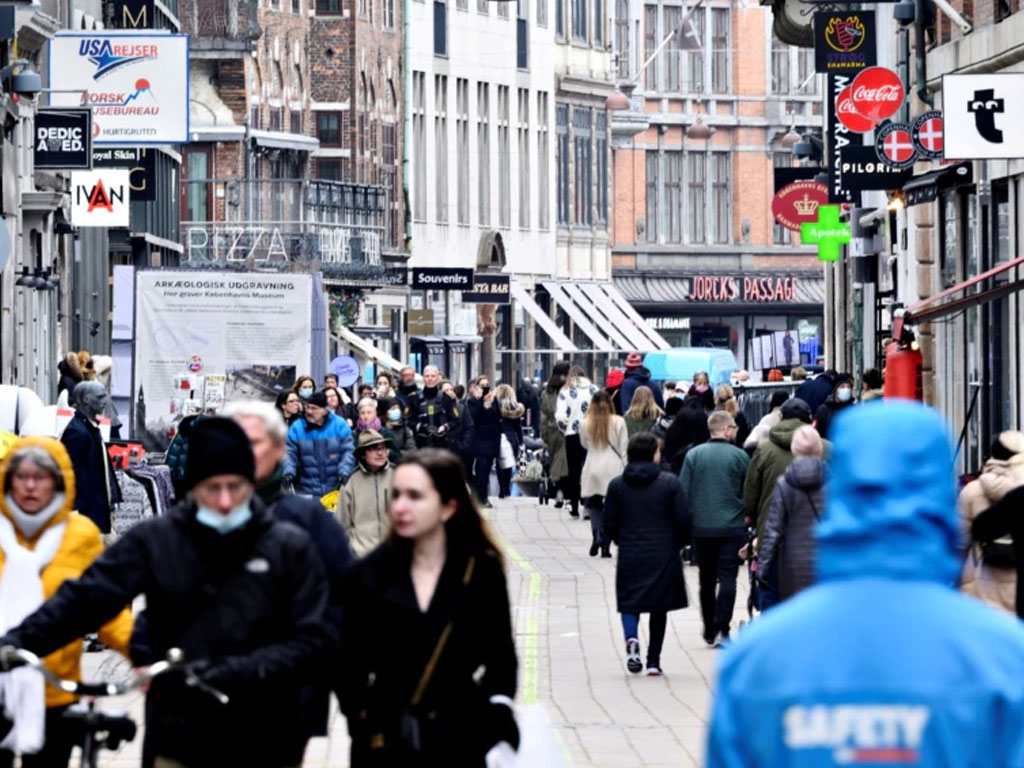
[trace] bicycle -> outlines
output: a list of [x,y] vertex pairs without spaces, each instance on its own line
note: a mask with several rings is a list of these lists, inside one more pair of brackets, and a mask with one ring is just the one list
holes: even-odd
[[183,671],[186,684],[209,694],[222,704],[230,702],[228,696],[203,682],[185,659],[184,653],[179,649],[169,649],[166,659],[155,663],[126,681],[95,683],[65,680],[54,675],[37,655],[29,651],[8,646],[0,649],[0,669],[8,671],[18,667],[28,667],[41,673],[47,682],[60,690],[83,697],[84,701],[71,707],[65,713],[63,717],[79,721],[82,729],[80,768],[97,768],[100,750],[116,750],[124,743],[133,741],[137,733],[136,723],[126,712],[115,710],[105,712],[97,709],[97,698],[119,696],[141,688],[160,675],[173,671]]

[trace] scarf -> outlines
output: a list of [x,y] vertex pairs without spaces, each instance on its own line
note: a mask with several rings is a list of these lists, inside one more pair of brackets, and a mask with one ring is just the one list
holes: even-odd
[[372,422],[366,423],[361,419],[357,420],[357,431],[361,432],[369,430],[380,431],[381,429],[381,422],[379,417],[376,417]]
[[[66,523],[61,523],[42,532],[34,550],[29,550],[18,542],[14,526],[6,516],[0,515],[0,546],[6,558],[0,581],[0,633],[5,633],[16,626],[43,604],[44,597],[41,573],[56,554],[64,535]],[[36,670],[20,668],[0,675],[0,699],[5,717],[13,723],[11,730],[0,744],[1,748],[21,754],[34,754],[44,745],[45,702],[45,682]]]

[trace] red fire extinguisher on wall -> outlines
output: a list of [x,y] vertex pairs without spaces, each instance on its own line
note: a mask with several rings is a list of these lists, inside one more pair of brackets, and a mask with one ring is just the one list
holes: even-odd
[[883,394],[885,398],[902,398],[923,401],[922,356],[913,339],[913,334],[905,329],[901,341],[891,343],[886,349],[886,369]]

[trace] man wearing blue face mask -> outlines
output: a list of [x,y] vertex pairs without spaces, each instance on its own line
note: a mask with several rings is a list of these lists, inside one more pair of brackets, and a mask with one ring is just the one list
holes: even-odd
[[855,404],[853,388],[853,377],[849,374],[839,374],[836,378],[832,393],[815,412],[814,425],[822,439],[827,439],[831,425],[836,415],[841,411]]
[[308,535],[296,526],[277,521],[255,494],[254,455],[245,432],[231,420],[212,416],[197,424],[191,439],[185,474],[188,497],[164,515],[135,526],[76,580],[67,580],[50,600],[0,641],[46,655],[107,621],[140,594],[146,594],[148,658],[132,659],[139,665],[164,657],[170,648],[181,648],[205,682],[230,696],[224,706],[177,675],[155,680],[148,694],[143,763],[160,768],[221,768],[230,764],[253,768],[283,768],[300,765],[307,735],[300,704],[301,688],[321,674],[334,646],[334,632],[325,618],[329,590],[321,560]]

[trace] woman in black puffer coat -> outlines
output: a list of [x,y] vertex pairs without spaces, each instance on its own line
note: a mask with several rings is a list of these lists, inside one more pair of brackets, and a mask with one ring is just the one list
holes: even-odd
[[769,514],[764,530],[764,539],[759,549],[758,564],[760,573],[770,573],[774,561],[778,559],[778,584],[781,601],[786,599],[815,583],[815,548],[814,529],[824,511],[823,489],[825,478],[825,465],[821,459],[823,444],[815,429],[808,425],[797,430],[792,439],[792,451],[795,458],[777,482],[774,490]]

